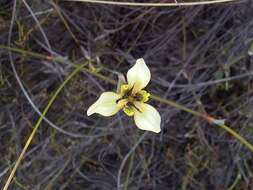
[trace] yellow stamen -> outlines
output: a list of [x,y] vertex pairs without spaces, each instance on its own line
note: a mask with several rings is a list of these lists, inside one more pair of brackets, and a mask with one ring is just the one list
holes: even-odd
[[142,90],[140,91],[139,91],[137,95],[138,97],[138,101],[143,102],[147,102],[149,100],[150,94],[151,93],[146,92],[148,91]]
[[134,115],[134,109],[132,107],[126,106],[123,108],[124,113],[129,116],[130,116],[130,117]]
[[128,100],[126,99],[122,99],[118,101],[117,104],[120,108],[121,109],[126,106],[126,105],[128,102]]
[[125,95],[130,89],[129,90],[129,86],[130,85],[125,84],[121,85],[120,89],[120,93],[121,95]]
[[143,103],[148,101],[151,94],[144,90],[141,90],[135,93],[132,91],[134,91],[134,87],[132,87],[127,84],[123,84],[120,88],[120,94],[122,97],[122,99],[118,100],[117,105],[118,103],[119,108],[123,110],[125,114],[129,116],[133,116],[136,111],[142,112],[134,103],[136,102]]

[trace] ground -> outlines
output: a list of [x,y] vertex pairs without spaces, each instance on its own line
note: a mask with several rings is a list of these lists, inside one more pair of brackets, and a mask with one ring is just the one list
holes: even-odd
[[[125,74],[138,58],[143,57],[151,71],[152,77],[151,82],[147,89],[150,93],[163,99],[172,101],[203,114],[225,120],[225,124],[242,136],[249,142],[253,144],[253,100],[252,96],[253,48],[253,4],[251,0],[237,0],[233,2],[201,6],[159,7],[138,7],[109,5],[62,1],[13,1],[1,0],[0,5],[0,186],[3,187],[28,138],[46,106],[55,93],[69,76],[68,81],[61,90],[47,112],[45,118],[39,126],[25,155],[18,167],[9,189],[65,189],[78,190],[82,189],[97,190],[127,189],[132,190],[166,189],[177,190],[242,190],[253,189],[253,169],[252,152],[239,140],[220,127],[192,114],[154,99],[148,101],[160,112],[162,120],[161,125],[162,131],[158,134],[139,130],[134,124],[133,119],[121,112],[109,118],[98,115],[86,116],[87,108],[105,91],[116,91],[118,76]],[[71,73],[80,65],[84,67],[70,79]]]

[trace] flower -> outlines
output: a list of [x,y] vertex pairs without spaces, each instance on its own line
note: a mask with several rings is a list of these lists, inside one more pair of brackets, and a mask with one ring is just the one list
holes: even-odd
[[152,106],[146,103],[149,99],[150,95],[147,91],[143,90],[147,85],[150,81],[151,75],[150,71],[145,63],[144,59],[140,57],[136,62],[134,66],[127,72],[127,84],[122,84],[120,88],[120,92],[117,93],[113,92],[103,92],[100,96],[98,100],[88,108],[87,113],[88,116],[93,115],[91,114],[97,113],[104,116],[110,116],[114,115],[121,110],[123,110],[125,114],[129,116],[133,116],[135,123],[139,129],[144,130],[151,131],[157,133],[161,131],[160,127],[161,119],[159,112]]

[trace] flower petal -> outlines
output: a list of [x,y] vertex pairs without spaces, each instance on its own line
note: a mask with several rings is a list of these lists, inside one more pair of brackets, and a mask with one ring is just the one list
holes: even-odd
[[121,108],[117,105],[116,101],[122,97],[118,94],[113,92],[105,92],[103,93],[102,93],[97,101],[88,108],[87,113],[88,116],[93,115],[91,114],[96,113],[100,114],[104,116],[111,116],[117,113],[120,109]]
[[138,58],[135,64],[127,73],[127,79],[128,83],[131,88],[134,87],[133,89],[133,93],[135,93],[146,87],[150,80],[151,76],[150,70],[149,69],[145,63],[144,59],[142,58],[139,59]]
[[135,123],[139,129],[150,131],[157,133],[158,133],[162,130],[160,128],[161,118],[159,112],[152,106],[148,104],[145,103],[135,102],[135,106],[137,107],[139,111],[135,110],[134,119]]

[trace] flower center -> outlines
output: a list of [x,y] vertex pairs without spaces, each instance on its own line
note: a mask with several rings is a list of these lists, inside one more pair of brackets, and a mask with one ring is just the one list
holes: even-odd
[[150,93],[144,90],[141,90],[135,93],[133,93],[133,86],[131,89],[128,84],[123,84],[120,89],[120,93],[122,97],[122,98],[117,101],[118,106],[123,109],[124,113],[129,116],[133,116],[136,111],[142,112],[141,111],[141,109],[136,106],[135,103],[135,102],[139,102],[143,103],[148,101],[149,99]]

